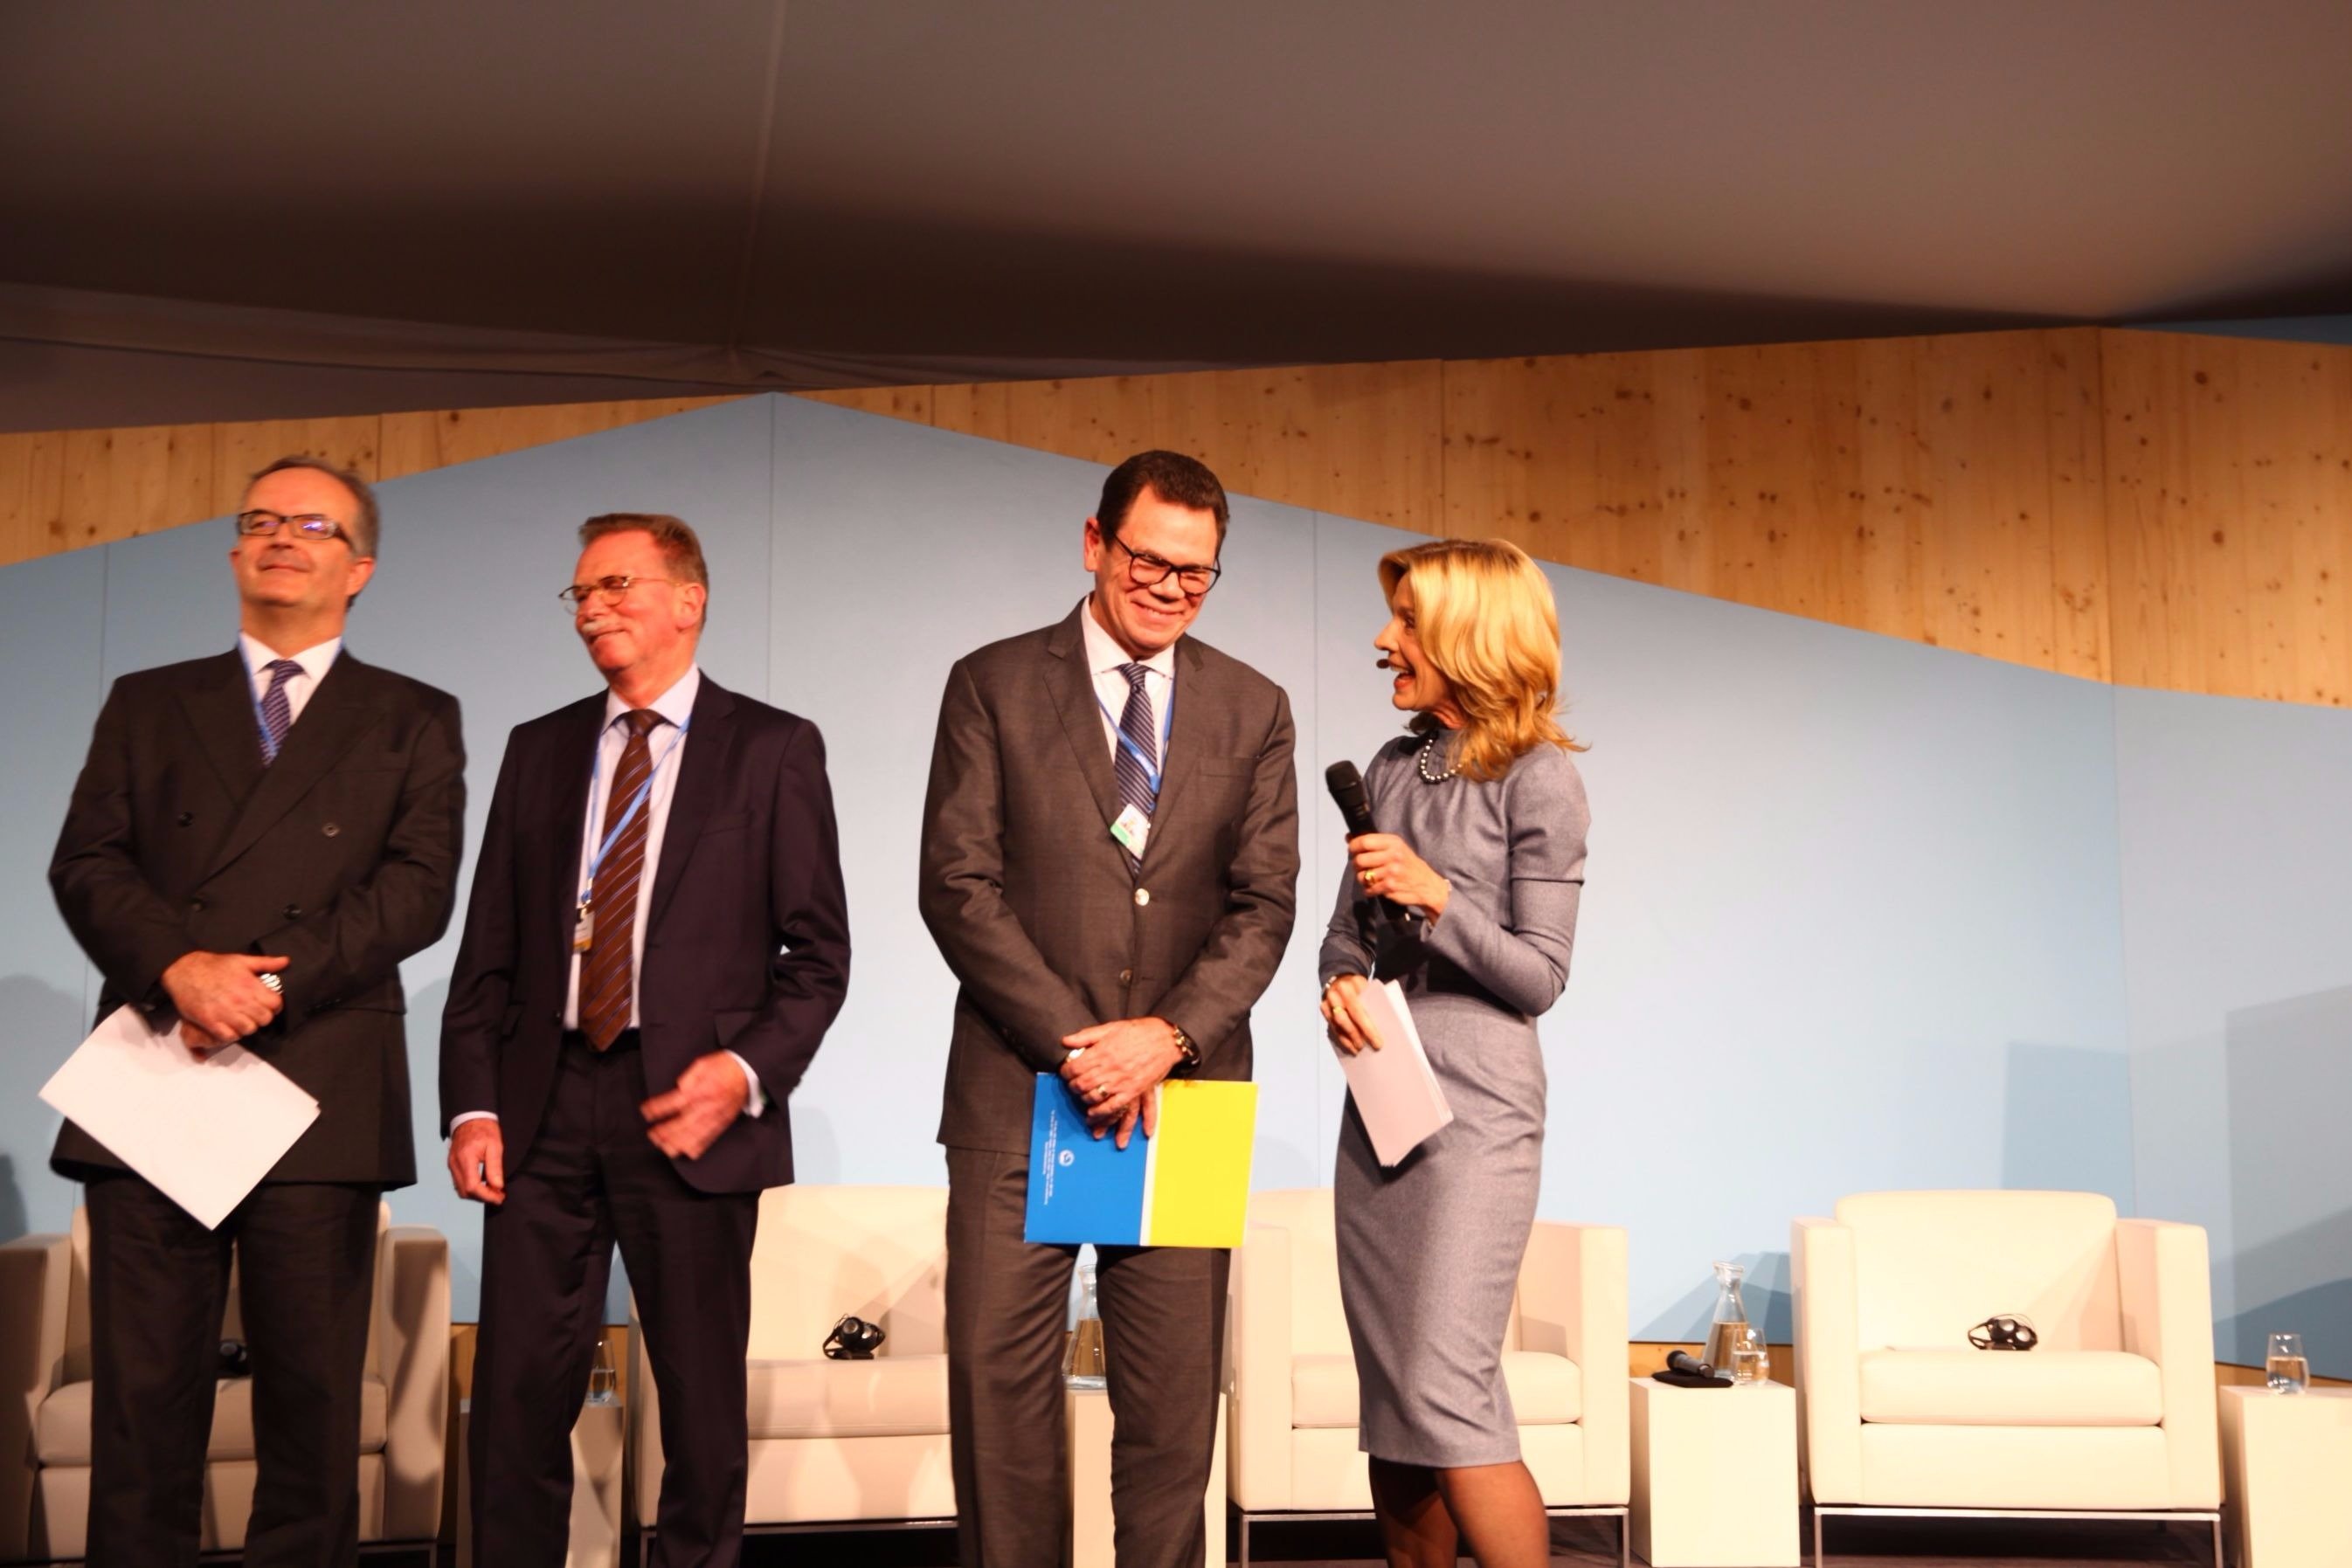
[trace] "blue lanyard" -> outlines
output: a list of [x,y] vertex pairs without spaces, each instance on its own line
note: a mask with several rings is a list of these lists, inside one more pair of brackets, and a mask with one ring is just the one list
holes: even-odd
[[[649,768],[646,778],[590,858],[579,899],[583,909],[591,901],[595,879],[604,860],[646,801],[661,768],[682,744],[693,719],[690,714],[686,720],[676,727],[677,732],[669,745]],[[593,822],[598,774],[601,770],[602,733],[591,757],[591,821]]]
[[1111,724],[1113,734],[1118,747],[1129,752],[1143,768],[1147,781],[1155,798],[1159,792],[1172,723],[1174,699],[1173,684],[1171,679],[1167,700],[1162,710],[1158,762],[1145,756],[1140,747],[1124,730],[1118,718],[1103,700],[1099,689],[1096,689],[1098,706]]

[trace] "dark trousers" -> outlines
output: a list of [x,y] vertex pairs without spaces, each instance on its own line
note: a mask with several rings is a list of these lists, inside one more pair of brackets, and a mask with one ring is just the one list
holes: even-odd
[[617,1240],[635,1293],[648,1361],[658,1389],[665,1460],[654,1561],[665,1568],[732,1568],[740,1557],[748,1460],[746,1357],[751,1317],[750,1262],[758,1214],[758,1194],[707,1195],[688,1186],[648,1137],[640,1105],[647,1094],[635,1030],[603,1054],[568,1035],[545,1117],[521,1166],[508,1171],[505,1203],[485,1210],[479,1334],[468,1431],[476,1562],[496,1568],[561,1568],[567,1553],[573,1469],[569,1436],[579,1416],[602,1331],[613,1248]]
[[249,1568],[344,1568],[357,1562],[361,1390],[373,1294],[378,1188],[334,1184],[263,1184],[212,1231],[143,1179],[126,1171],[91,1176],[85,1193],[89,1221],[93,1449],[87,1561],[103,1568],[186,1568],[198,1561],[205,1471],[219,1367],[219,1348],[232,1256],[238,1267],[241,1314],[250,1358],[257,1481],[243,1560]]
[[[1024,1155],[950,1148],[946,1296],[952,1456],[962,1568],[1047,1568],[1063,1561],[1069,1513],[1062,1366],[1070,1285],[1077,1249],[1023,1241],[1028,1165]],[[1229,1258],[1222,1249],[1099,1247],[1097,1277],[1114,1427],[1112,1466],[1115,1551],[1119,1568],[1197,1568],[1204,1551],[1202,1499],[1212,1464]]]

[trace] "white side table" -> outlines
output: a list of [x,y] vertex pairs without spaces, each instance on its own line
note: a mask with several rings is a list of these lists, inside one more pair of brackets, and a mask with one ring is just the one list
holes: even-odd
[[1656,1568],[1798,1568],[1801,1559],[1795,1396],[1790,1386],[1769,1382],[1733,1388],[1680,1389],[1642,1376],[1633,1380],[1630,1416],[1632,1455],[1631,1539],[1633,1551]]
[[[1111,1441],[1114,1421],[1106,1390],[1066,1388],[1066,1427],[1067,1435],[1067,1472],[1071,1496],[1071,1568],[1114,1568],[1114,1539],[1111,1498]],[[1203,1501],[1205,1538],[1204,1568],[1226,1568],[1226,1468],[1225,1400],[1218,1397],[1213,1455]]]
[[2231,1386],[2219,1390],[2226,1506],[2233,1520],[2241,1568],[2334,1568],[2352,1562],[2352,1389],[2315,1388],[2299,1395],[2275,1395],[2265,1387]]
[[[584,1404],[572,1434],[574,1481],[566,1568],[618,1568],[621,1561],[625,1436],[623,1406],[619,1403]],[[458,1568],[473,1568],[469,1461],[470,1401],[459,1404],[456,1523]]]

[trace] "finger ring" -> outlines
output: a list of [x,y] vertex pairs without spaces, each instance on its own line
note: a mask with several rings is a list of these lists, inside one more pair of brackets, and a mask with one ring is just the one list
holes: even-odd
[[1367,870],[1359,872],[1360,882],[1368,888],[1372,884],[1372,873]]

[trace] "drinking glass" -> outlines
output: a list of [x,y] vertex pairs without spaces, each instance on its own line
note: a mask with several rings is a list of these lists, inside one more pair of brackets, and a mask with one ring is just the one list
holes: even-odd
[[2276,1394],[2299,1394],[2305,1392],[2309,1385],[2309,1368],[2302,1336],[2293,1333],[2276,1333],[2269,1335],[2266,1360],[2266,1378],[2269,1388]]

